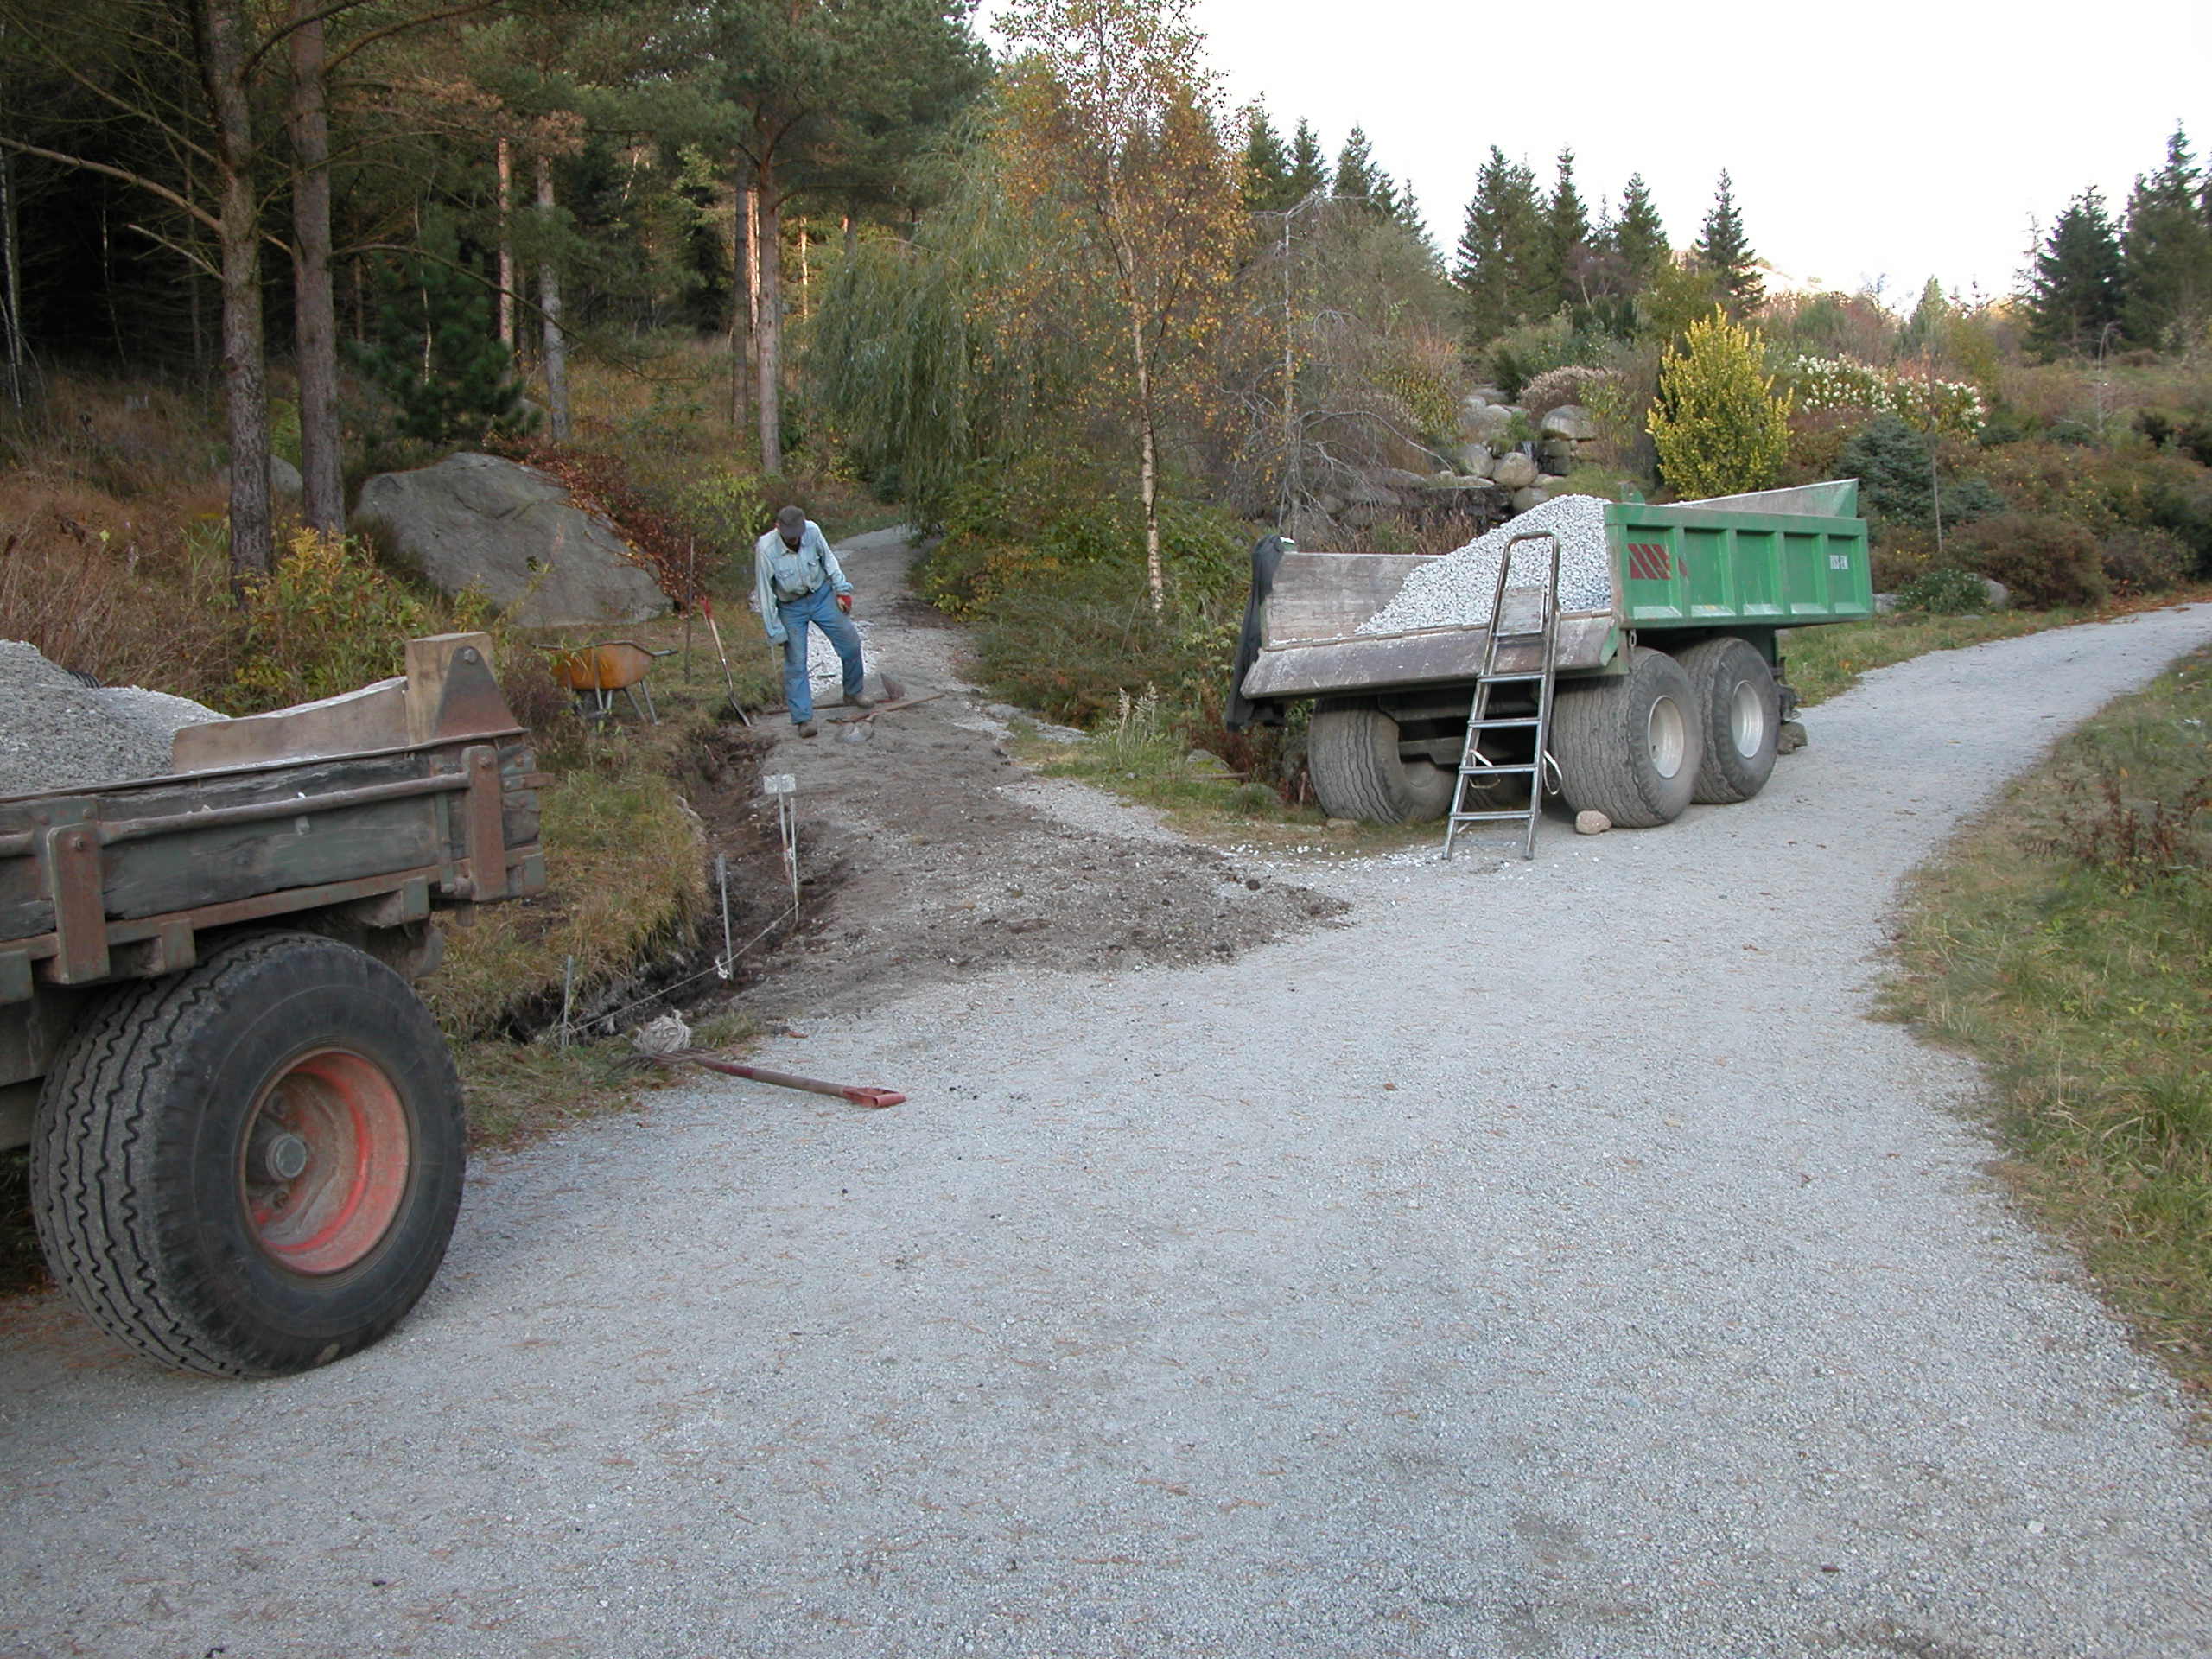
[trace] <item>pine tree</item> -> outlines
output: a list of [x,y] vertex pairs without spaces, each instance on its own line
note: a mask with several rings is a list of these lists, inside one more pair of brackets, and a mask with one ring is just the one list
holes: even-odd
[[1300,198],[1294,190],[1290,157],[1262,105],[1255,101],[1246,113],[1248,137],[1243,164],[1243,196],[1247,212],[1284,212]]
[[1724,169],[1720,174],[1713,206],[1704,220],[1694,252],[1700,266],[1713,283],[1714,295],[1732,318],[1739,318],[1757,310],[1764,300],[1764,282],[1756,267],[1756,256],[1748,243],[1734,199],[1730,175]]
[[2202,198],[2205,182],[2190,154],[2184,130],[2178,124],[2168,141],[2165,165],[2152,175],[2137,177],[2128,201],[2120,241],[2122,275],[2121,321],[2126,337],[2138,345],[2158,349],[2180,341],[2212,313],[2212,224],[2208,224]]
[[1586,213],[1573,179],[1573,151],[1564,147],[1558,156],[1556,182],[1544,208],[1544,223],[1535,280],[1554,306],[1586,304],[1590,297],[1583,268],[1588,254],[1591,234]]
[[435,217],[426,219],[416,254],[381,280],[371,343],[353,352],[357,366],[393,400],[401,435],[435,443],[457,439],[480,440],[495,425],[512,432],[528,429],[510,351],[497,337],[489,289],[459,266],[457,238],[449,222]]
[[1332,193],[1340,198],[1366,201],[1379,211],[1387,212],[1389,204],[1380,196],[1379,189],[1386,181],[1375,165],[1370,142],[1361,128],[1355,124],[1339,153],[1332,185]]
[[1909,354],[1932,354],[1942,348],[1952,310],[1939,278],[1931,275],[1925,283],[1914,311],[1899,335],[1901,350]]
[[2069,203],[2035,254],[2028,284],[2029,346],[2047,355],[2092,353],[2122,319],[2123,269],[2119,238],[2099,193],[2092,187]]
[[1467,206],[1464,230],[1456,248],[1452,279],[1464,293],[1468,341],[1477,346],[1485,346],[1516,324],[1549,308],[1536,281],[1542,235],[1542,218],[1530,169],[1510,161],[1494,145],[1478,176],[1476,194]]
[[1632,175],[1624,191],[1620,216],[1615,227],[1613,245],[1628,271],[1632,289],[1642,289],[1668,261],[1669,251],[1663,226],[1650,197],[1649,188],[1640,174]]
[[1294,203],[1328,190],[1329,177],[1318,136],[1310,123],[1301,118],[1294,131],[1290,160],[1289,181]]

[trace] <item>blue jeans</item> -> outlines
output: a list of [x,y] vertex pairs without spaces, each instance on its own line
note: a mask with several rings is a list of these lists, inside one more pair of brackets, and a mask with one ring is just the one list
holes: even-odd
[[844,694],[849,700],[860,696],[863,686],[863,665],[861,639],[852,622],[838,607],[833,586],[827,582],[800,600],[778,602],[778,615],[785,630],[784,683],[789,715],[795,725],[806,723],[812,716],[812,699],[808,665],[808,625],[820,627],[841,658]]

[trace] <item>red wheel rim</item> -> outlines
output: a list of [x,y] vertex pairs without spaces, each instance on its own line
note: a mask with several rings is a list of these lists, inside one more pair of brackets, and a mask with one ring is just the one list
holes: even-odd
[[407,1115],[397,1093],[381,1068],[355,1053],[326,1049],[299,1058],[264,1092],[249,1120],[241,1156],[241,1186],[251,1228],[260,1247],[276,1262],[301,1274],[322,1275],[344,1271],[365,1257],[383,1238],[401,1207],[412,1158]]

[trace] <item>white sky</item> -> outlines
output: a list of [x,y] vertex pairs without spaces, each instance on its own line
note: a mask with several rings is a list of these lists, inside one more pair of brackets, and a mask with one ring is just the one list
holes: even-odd
[[1753,0],[1573,0],[1510,7],[1436,0],[1197,0],[1194,18],[1233,105],[1261,94],[1286,138],[1301,116],[1314,124],[1331,162],[1353,124],[1364,127],[1379,165],[1415,191],[1432,235],[1448,257],[1490,144],[1531,165],[1547,191],[1562,145],[1575,148],[1578,188],[1592,213],[1640,169],[1677,247],[1693,240],[1726,167],[1755,251],[1795,283],[1853,291],[1878,280],[1890,303],[1908,309],[1931,273],[1953,291],[2003,295],[2024,262],[2031,218],[2047,227],[2069,200],[2094,183],[2117,213],[2136,174],[2156,168],[2177,118],[2201,162],[2212,144],[2212,0],[2107,0],[2087,7],[2042,0],[1853,0],[1853,3],[1763,5]]

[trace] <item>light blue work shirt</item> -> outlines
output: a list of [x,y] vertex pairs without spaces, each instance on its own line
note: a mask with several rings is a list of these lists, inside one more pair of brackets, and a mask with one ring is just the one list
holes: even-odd
[[785,543],[779,531],[772,528],[756,541],[756,601],[769,641],[781,645],[787,634],[777,605],[803,599],[829,581],[836,594],[849,594],[853,590],[817,524],[807,520],[796,550]]

